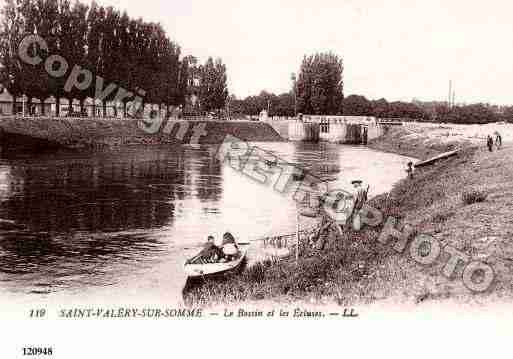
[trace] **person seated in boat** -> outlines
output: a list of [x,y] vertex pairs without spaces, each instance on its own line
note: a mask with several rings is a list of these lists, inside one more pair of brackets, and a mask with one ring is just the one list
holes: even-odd
[[230,232],[226,232],[223,236],[222,245],[222,250],[225,257],[227,261],[230,261],[235,259],[239,253],[239,250],[236,241],[234,237]]
[[223,252],[221,248],[215,244],[215,239],[213,235],[209,235],[205,244],[203,248],[190,262],[210,263],[214,263],[220,261],[224,256]]

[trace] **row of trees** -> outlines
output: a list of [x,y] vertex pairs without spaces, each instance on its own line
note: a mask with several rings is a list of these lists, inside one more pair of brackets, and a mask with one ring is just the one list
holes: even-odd
[[[374,116],[382,118],[410,118],[420,120],[427,120],[430,118],[429,114],[416,104],[405,102],[388,102],[384,99],[371,101],[360,95],[351,95],[344,98],[339,98],[333,105],[337,109],[329,112],[322,112],[318,111],[317,114],[343,115],[366,116]],[[254,116],[259,114],[263,109],[268,110],[270,116],[293,116],[297,113],[311,114],[314,112],[301,112],[301,108],[298,103],[294,104],[294,94],[292,91],[278,95],[264,91],[255,96],[249,96],[243,99],[238,99],[233,95],[228,99],[229,110],[232,115],[247,115]]]
[[[22,61],[18,55],[18,47],[23,38],[30,34],[36,34],[43,38],[48,45],[48,50],[32,47],[31,52],[37,52],[43,59],[51,55],[61,55],[71,67],[75,64],[88,69],[95,75],[103,77],[105,84],[112,83],[134,93],[139,92],[144,95],[143,102],[175,105],[184,102],[186,84],[187,62],[180,62],[180,47],[168,38],[160,24],[144,22],[140,19],[134,19],[111,7],[104,8],[93,2],[90,7],[79,2],[72,5],[69,0],[8,0],[2,12],[3,18],[2,31],[0,35],[0,55],[8,77],[6,87],[13,96],[25,95],[43,100],[53,95],[59,103],[60,98],[78,99],[82,105],[86,97],[94,98],[96,89],[94,85],[85,90],[64,91],[64,86],[67,76],[56,78],[49,75],[44,66],[33,66]],[[103,102],[112,101],[117,93],[113,91]]]
[[[409,102],[397,101],[389,102],[384,98],[377,100],[369,100],[360,95],[348,95],[338,104],[340,109],[336,114],[341,115],[364,116],[373,116],[381,118],[395,118],[409,120],[469,124],[478,124],[504,121],[513,123],[513,106],[502,108],[485,104],[478,104],[462,105],[450,107],[442,102],[421,102],[417,101]],[[229,98],[227,103],[231,117],[240,117],[245,115],[256,116],[264,109],[269,111],[269,116],[295,116],[293,91],[277,95],[263,90],[259,95],[238,99],[233,94]]]
[[369,115],[381,118],[400,118],[406,120],[452,123],[469,124],[479,124],[504,121],[509,122],[513,122],[513,106],[500,108],[501,107],[484,104],[475,104],[451,106],[443,102],[422,102],[418,101],[406,102],[398,101],[392,102],[388,102],[384,99],[370,101],[362,96],[351,95],[343,100],[343,113],[349,115]]
[[238,99],[233,96],[229,99],[229,111],[232,116],[243,115],[257,115],[264,109],[268,110],[270,116],[293,116],[297,113],[327,115],[340,115],[373,116],[381,118],[397,118],[408,120],[460,123],[483,123],[503,121],[513,122],[513,106],[501,109],[484,104],[476,104],[450,107],[445,103],[441,102],[399,101],[389,102],[383,98],[378,100],[370,100],[360,95],[343,96],[343,63],[341,57],[329,52],[304,57],[300,69],[298,77],[292,75],[293,85],[291,91],[277,95],[263,90],[259,95]]
[[233,116],[245,115],[256,116],[263,110],[268,110],[271,116],[295,116],[294,105],[294,94],[290,92],[277,95],[264,91],[262,91],[259,95],[253,96],[249,96],[243,99],[237,99],[233,94],[228,100],[229,113]]
[[[56,99],[58,111],[60,98],[68,98],[70,106],[73,99],[79,100],[82,107],[86,98],[94,98],[96,94],[95,84],[84,90],[73,89],[68,92],[63,89],[67,76],[56,78],[49,75],[43,64],[36,66],[25,63],[18,55],[18,47],[23,38],[31,34],[36,34],[44,39],[48,46],[48,50],[32,47],[29,52],[33,55],[37,54],[44,59],[51,55],[61,55],[69,65],[68,74],[75,64],[87,69],[95,75],[104,78],[104,87],[111,83],[142,97],[143,103],[163,104],[167,107],[185,104],[190,91],[189,80],[195,70],[189,69],[191,57],[181,58],[181,47],[169,38],[160,24],[132,18],[111,7],[98,6],[94,1],[89,7],[77,1],[71,5],[70,0],[7,0],[1,12],[2,21],[0,29],[0,81],[14,97],[25,95],[42,101],[52,96]],[[202,69],[199,79],[202,90],[198,95],[207,108],[215,107],[222,108],[227,95],[226,84],[226,69],[220,60],[209,59]],[[105,103],[114,99],[116,90],[102,100],[105,112]],[[125,98],[123,104],[131,99]]]
[[[169,38],[160,24],[130,18],[126,12],[122,13],[111,7],[98,6],[94,1],[89,7],[77,1],[71,5],[70,0],[7,0],[1,11],[0,38],[0,81],[15,98],[23,95],[43,101],[51,96],[56,99],[58,112],[60,98],[67,98],[71,109],[73,99],[79,100],[82,108],[86,98],[94,98],[97,93],[95,84],[84,90],[73,89],[65,91],[66,76],[57,78],[50,76],[43,65],[36,66],[25,63],[18,55],[19,44],[27,35],[36,34],[44,39],[48,46],[47,50],[33,46],[30,50],[32,55],[37,54],[44,59],[51,55],[59,55],[69,63],[68,75],[75,64],[104,79],[104,87],[111,83],[142,97],[143,103],[154,103],[169,106],[185,105],[186,111],[198,114],[225,108],[225,104],[231,116],[244,115],[258,115],[262,109],[268,109],[271,116],[292,116],[298,113],[332,115],[360,115],[387,118],[406,118],[424,121],[467,123],[481,123],[513,119],[513,107],[501,111],[483,104],[449,107],[442,103],[400,102],[388,102],[384,99],[370,101],[363,96],[355,95],[343,96],[343,60],[332,52],[316,54],[304,57],[297,77],[292,75],[292,90],[278,95],[263,91],[259,95],[238,99],[234,96],[228,97],[226,66],[218,59],[210,58],[202,65],[192,56],[181,58],[180,46]],[[115,99],[117,91],[112,91],[108,96],[102,99],[104,112],[106,103]],[[122,100],[124,105],[131,100],[128,96]]]
[[257,96],[249,96],[242,100],[231,97],[229,103],[229,110],[231,114],[258,115],[262,109],[267,109],[270,116],[292,116],[297,113],[325,115],[356,115],[367,116],[411,118],[421,120],[429,120],[429,114],[420,107],[414,104],[405,102],[388,102],[384,99],[369,101],[364,96],[352,95],[344,98],[343,89],[343,60],[332,52],[319,53],[303,58],[298,76],[292,75],[293,86],[290,92],[277,95],[263,91]]
[[513,106],[508,106],[501,108],[486,104],[478,103],[480,104],[473,104],[449,107],[445,104],[439,104],[434,107],[430,106],[425,110],[431,114],[431,120],[435,122],[455,123],[464,124],[480,124],[505,121],[503,122],[513,122]]

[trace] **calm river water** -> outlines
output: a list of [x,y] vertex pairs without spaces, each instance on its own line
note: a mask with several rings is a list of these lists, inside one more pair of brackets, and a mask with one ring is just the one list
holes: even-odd
[[[134,147],[100,153],[58,153],[2,158],[0,164],[0,293],[4,300],[13,301],[39,300],[80,302],[90,300],[103,302],[156,300],[169,301],[177,298],[184,283],[182,264],[186,256],[193,254],[209,234],[219,236],[228,229],[241,241],[253,241],[250,257],[258,257],[258,238],[268,235],[293,232],[296,227],[296,202],[218,162],[215,155],[218,146]],[[408,158],[358,147],[321,143],[258,143],[259,147],[272,152],[287,161],[301,165],[318,174],[328,173],[337,180],[329,185],[346,188],[352,179],[361,178],[370,183],[370,196],[389,190],[394,182],[403,177]]]

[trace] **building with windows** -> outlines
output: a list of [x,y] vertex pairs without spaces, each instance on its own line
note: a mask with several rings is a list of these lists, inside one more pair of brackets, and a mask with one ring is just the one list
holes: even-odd
[[[5,115],[14,113],[13,112],[13,98],[9,92],[4,88],[2,92],[0,94],[0,115]],[[20,102],[20,106],[22,105]]]

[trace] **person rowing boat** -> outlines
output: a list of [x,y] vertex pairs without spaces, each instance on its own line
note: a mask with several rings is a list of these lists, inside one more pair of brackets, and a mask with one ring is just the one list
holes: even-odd
[[215,240],[214,236],[210,235],[207,237],[207,241],[204,245],[201,251],[195,256],[188,261],[188,262],[192,264],[196,264],[215,263],[224,258],[224,254],[221,248],[215,244]]
[[228,262],[237,258],[240,252],[234,237],[230,232],[225,232],[221,241],[216,241],[213,235],[208,235],[207,241],[199,253],[188,261],[188,263],[194,264],[217,263]]
[[[228,231],[227,233],[221,241],[215,244],[216,251],[215,258],[221,258],[221,260],[210,262],[206,262],[203,258],[198,255],[189,260],[186,260],[184,264],[184,270],[188,278],[201,278],[218,276],[228,274],[237,273],[240,269],[244,262],[247,250],[245,249],[238,249],[238,245],[233,237]],[[220,254],[216,253],[218,249],[221,253]],[[223,246],[222,242],[226,242]],[[241,243],[245,245],[249,243]],[[209,244],[209,248],[212,248]]]

